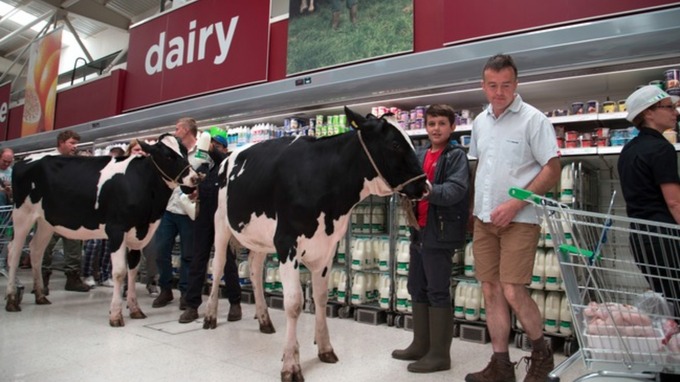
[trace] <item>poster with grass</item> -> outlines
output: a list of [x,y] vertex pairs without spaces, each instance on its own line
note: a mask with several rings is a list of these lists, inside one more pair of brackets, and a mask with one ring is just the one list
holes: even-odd
[[287,55],[287,76],[381,57],[404,53],[413,51],[413,0],[290,0]]

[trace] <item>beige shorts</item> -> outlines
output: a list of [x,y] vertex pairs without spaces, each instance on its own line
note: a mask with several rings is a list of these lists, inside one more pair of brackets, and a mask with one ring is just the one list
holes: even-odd
[[490,223],[485,223],[475,217],[473,240],[473,250],[476,278],[480,281],[499,281],[504,283],[521,284],[527,284],[531,282],[536,250],[541,227],[537,224],[521,223],[512,223],[506,227],[500,228]]

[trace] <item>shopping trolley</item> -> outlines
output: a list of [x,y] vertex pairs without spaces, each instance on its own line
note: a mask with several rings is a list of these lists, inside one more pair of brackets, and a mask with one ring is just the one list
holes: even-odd
[[680,226],[612,215],[610,206],[607,214],[570,209],[567,205],[534,194],[528,191],[514,188],[509,191],[513,197],[533,203],[546,222],[559,258],[564,288],[571,307],[573,327],[581,349],[556,368],[550,375],[550,380],[559,381],[559,376],[577,360],[582,358],[590,373],[579,378],[581,380],[612,376],[629,379],[654,379],[658,373],[680,374],[680,336],[677,324],[680,320]]

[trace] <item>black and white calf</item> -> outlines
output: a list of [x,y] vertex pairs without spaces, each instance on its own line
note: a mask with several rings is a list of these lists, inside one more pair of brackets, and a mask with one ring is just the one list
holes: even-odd
[[[354,130],[341,135],[323,138],[303,137],[290,137],[267,141],[236,151],[223,163],[220,172],[220,190],[215,221],[215,258],[213,266],[215,280],[221,279],[227,244],[232,236],[250,250],[251,279],[255,290],[256,312],[262,333],[274,333],[264,298],[262,272],[266,253],[278,253],[280,258],[280,272],[283,285],[287,327],[281,380],[302,380],[296,331],[296,324],[303,302],[298,267],[302,263],[311,271],[316,315],[315,339],[318,346],[318,355],[322,362],[334,363],[338,360],[331,345],[326,320],[327,286],[330,268],[338,241],[344,237],[353,207],[370,195],[386,196],[398,192],[414,199],[422,198],[428,191],[429,185],[418,161],[411,141],[393,118],[362,117],[346,108],[347,118]],[[219,283],[213,283],[203,328],[214,328],[216,323]]]
[[30,252],[36,304],[51,304],[44,294],[41,268],[43,253],[54,232],[71,239],[108,239],[111,247],[114,289],[109,318],[111,326],[123,326],[121,287],[128,263],[128,285],[127,302],[131,318],[146,318],[137,303],[134,285],[140,258],[140,251],[150,240],[158,226],[173,189],[179,186],[195,187],[199,177],[189,164],[186,149],[175,136],[166,134],[161,136],[156,144],[139,143],[148,156],[110,157],[73,157],[54,155],[31,156],[15,164],[12,182],[15,200],[13,215],[14,237],[9,246],[9,277],[6,311],[21,311],[16,294],[16,272],[22,247],[31,228],[37,221],[37,227],[30,244]]

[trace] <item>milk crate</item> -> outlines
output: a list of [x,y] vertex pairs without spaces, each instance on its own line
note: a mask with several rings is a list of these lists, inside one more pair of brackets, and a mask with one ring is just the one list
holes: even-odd
[[284,301],[283,296],[279,296],[271,295],[273,296],[268,296],[266,299],[268,307],[275,309],[284,310]]
[[478,343],[485,344],[489,342],[490,338],[487,327],[475,325],[461,324],[460,327],[460,339],[465,341]]
[[374,325],[378,325],[383,324],[387,322],[386,313],[382,311],[367,309],[357,309],[356,314],[356,321],[359,322],[366,323]]
[[338,304],[328,302],[326,306],[326,316],[330,318],[337,318],[339,315],[338,311],[339,313],[340,305]]
[[242,290],[241,295],[241,302],[244,303],[250,304],[254,304],[255,302],[254,292],[251,290]]

